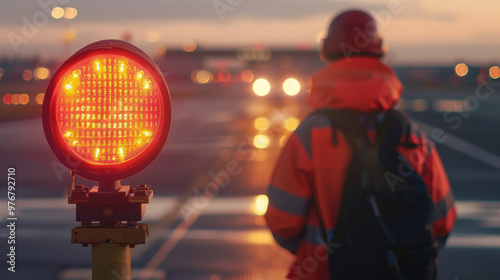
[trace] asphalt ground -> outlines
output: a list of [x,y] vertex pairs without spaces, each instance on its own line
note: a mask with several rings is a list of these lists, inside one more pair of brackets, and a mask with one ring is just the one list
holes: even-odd
[[[308,111],[303,97],[279,97],[258,98],[237,91],[230,94],[200,94],[173,98],[173,120],[170,135],[164,148],[154,162],[138,174],[122,180],[122,184],[133,185],[145,183],[152,185],[155,195],[146,213],[145,220],[151,227],[151,237],[147,244],[132,249],[132,266],[135,279],[282,279],[293,257],[275,244],[265,226],[259,204],[259,195],[264,194],[280,146],[289,133],[284,122],[303,117]],[[493,93],[486,98],[479,99],[475,88],[467,89],[409,90],[401,106],[431,135],[435,129],[442,129],[447,138],[436,137],[436,144],[451,182],[458,208],[458,220],[447,246],[440,254],[439,279],[498,279],[498,262],[500,255],[500,179],[498,175],[500,150],[498,146],[500,117],[498,113],[500,98]],[[41,118],[29,118],[0,121],[0,146],[2,179],[10,166],[16,168],[17,198],[16,250],[17,258],[16,273],[7,272],[6,258],[7,250],[7,194],[0,196],[0,248],[3,264],[0,268],[1,279],[90,279],[91,249],[70,243],[70,229],[76,225],[73,205],[67,205],[65,198],[69,192],[69,173],[61,168],[46,142],[41,125]],[[208,198],[199,196],[211,182],[218,182],[223,182]],[[270,125],[266,130],[258,130],[254,125],[255,118],[266,118]],[[266,135],[270,142],[263,146],[261,142],[254,143],[257,135]],[[463,99],[474,101],[474,97],[480,101],[460,109]],[[79,183],[90,185],[95,183],[77,177]]]

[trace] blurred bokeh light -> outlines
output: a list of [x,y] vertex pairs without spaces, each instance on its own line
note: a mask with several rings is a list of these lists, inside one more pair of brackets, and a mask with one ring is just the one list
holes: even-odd
[[267,80],[263,78],[258,78],[260,79],[255,80],[253,84],[253,90],[256,95],[260,96],[264,96],[268,95],[271,89],[271,85],[270,84]]
[[297,95],[300,91],[301,90],[301,86],[298,80],[294,78],[288,78],[283,82],[283,86],[282,87],[286,95],[290,96],[294,96]]
[[254,125],[255,129],[262,131],[268,130],[269,129],[271,124],[268,118],[264,117],[259,117],[254,120]]
[[500,78],[500,67],[498,66],[491,66],[489,70],[489,74],[491,78],[496,79]]
[[253,144],[255,148],[262,149],[268,148],[270,144],[270,140],[269,136],[263,134],[259,134],[259,135],[254,136],[253,140]]
[[194,52],[197,48],[197,43],[193,40],[188,40],[183,43],[183,50],[187,52]]
[[467,75],[469,71],[469,67],[464,63],[460,63],[455,66],[455,74],[460,77],[463,77]]

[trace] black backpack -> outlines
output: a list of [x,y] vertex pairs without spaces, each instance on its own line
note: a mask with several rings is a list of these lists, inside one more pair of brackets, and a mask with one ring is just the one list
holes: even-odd
[[[387,111],[385,115],[374,113],[362,113],[346,110],[321,109],[312,113],[325,116],[330,120],[332,127],[332,145],[337,145],[337,128],[345,135],[353,151],[353,156],[349,166],[343,191],[339,215],[333,240],[328,240],[317,204],[313,201],[322,228],[323,236],[329,246],[329,267],[331,279],[340,280],[351,279],[360,280],[375,279],[420,280],[435,279],[436,275],[437,243],[432,233],[431,218],[433,204],[423,180],[397,151],[398,145],[405,145],[411,149],[413,144],[409,143],[409,124],[406,116],[395,110]],[[370,124],[376,125],[377,136],[373,145],[369,140],[366,133]],[[400,141],[406,133],[406,141]],[[377,119],[384,115],[383,122]]]

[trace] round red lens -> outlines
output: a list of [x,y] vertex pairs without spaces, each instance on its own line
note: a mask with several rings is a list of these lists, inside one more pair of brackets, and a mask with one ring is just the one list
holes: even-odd
[[[111,178],[115,179],[128,176],[145,167],[158,153],[165,141],[170,122],[170,100],[165,81],[153,62],[136,48],[122,41],[102,41],[102,49],[97,42],[84,48],[68,60],[57,72],[50,84],[45,97],[44,108],[44,122],[47,137],[52,148],[60,159],[71,157],[72,160],[61,161],[81,175],[91,179],[102,180]],[[47,136],[48,125],[51,133]]]

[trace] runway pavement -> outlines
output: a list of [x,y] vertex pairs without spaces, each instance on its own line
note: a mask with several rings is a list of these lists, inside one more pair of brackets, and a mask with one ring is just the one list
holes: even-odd
[[[134,279],[267,279],[282,279],[293,258],[290,254],[276,246],[266,227],[262,215],[262,200],[274,161],[286,136],[290,133],[286,124],[301,118],[308,112],[300,98],[276,98],[260,99],[236,94],[229,96],[177,98],[173,100],[173,126],[166,145],[156,160],[143,171],[133,177],[122,180],[124,184],[152,184],[156,195],[147,209],[145,220],[151,227],[151,238],[146,245],[139,245],[132,250]],[[497,113],[500,101],[495,95],[481,101],[474,111],[456,107],[462,100],[474,95],[474,91],[466,90],[456,93],[434,94],[411,92],[401,105],[430,133],[435,129],[442,129],[448,137],[437,145],[450,179],[457,200],[458,220],[447,246],[440,254],[439,279],[498,279],[498,261],[500,257],[500,189],[499,162],[500,150],[498,146],[500,117]],[[54,166],[57,162],[45,141],[40,118],[0,123],[0,138],[1,170],[15,166],[19,185],[17,192],[17,270],[15,274],[6,271],[6,195],[0,195],[0,249],[2,260],[0,279],[90,279],[91,250],[70,243],[70,230],[74,225],[74,206],[67,204],[64,197],[69,191],[69,174],[56,172]],[[208,199],[200,200],[199,194],[210,181],[227,170],[229,162],[238,172],[223,178],[227,184],[219,184],[219,189]],[[257,118],[267,118],[268,127],[264,129],[254,124]],[[93,183],[79,178],[80,183]],[[458,117],[462,121],[457,128]]]

